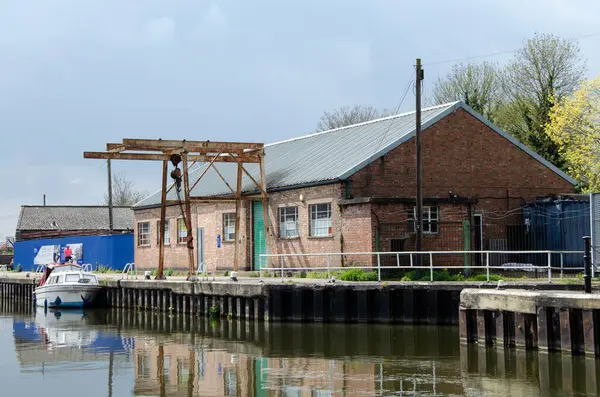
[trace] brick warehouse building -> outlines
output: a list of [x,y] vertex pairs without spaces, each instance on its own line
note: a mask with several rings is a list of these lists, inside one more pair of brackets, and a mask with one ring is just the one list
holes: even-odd
[[[257,269],[260,264],[259,255],[268,249],[279,254],[412,251],[415,245],[414,216],[416,182],[414,111],[280,142],[265,146],[265,164],[269,201],[270,236],[264,237],[262,204],[245,200],[241,210],[239,240],[241,249],[240,269]],[[497,249],[506,244],[508,217],[497,214],[508,213],[525,201],[541,196],[573,192],[575,181],[462,102],[455,102],[422,110],[422,150],[424,217],[424,250],[464,250]],[[197,261],[220,270],[231,269],[233,265],[235,219],[233,203],[196,203],[192,211],[192,222]],[[158,262],[160,195],[158,191],[134,206],[135,228],[135,263],[140,268],[155,268]],[[180,206],[167,207],[167,225],[165,267],[187,268],[186,233]],[[226,196],[229,190],[214,170],[210,169],[192,192],[199,196]],[[285,259],[284,265],[292,267],[324,265],[325,257],[295,257]],[[346,255],[332,259],[331,266],[339,266],[350,261],[372,263],[372,257]],[[236,164],[219,164],[218,169],[231,186],[235,186]],[[244,194],[256,194],[252,182],[244,175]],[[191,181],[204,170],[205,164],[191,172]],[[247,168],[253,176],[258,177],[258,166]],[[176,193],[171,190],[167,199],[177,200]],[[217,248],[218,234],[223,244]]]

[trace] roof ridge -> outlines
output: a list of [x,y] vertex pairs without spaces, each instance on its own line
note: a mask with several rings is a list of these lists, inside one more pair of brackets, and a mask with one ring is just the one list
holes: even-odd
[[[291,142],[338,131],[354,127],[366,125],[374,123],[407,116],[416,113],[416,109],[412,111],[406,112],[383,117],[358,123],[340,127],[324,131],[320,131],[302,136],[288,139],[271,143],[264,146],[268,147]],[[462,101],[454,101],[422,109],[421,111],[427,111],[434,110],[438,108],[447,107],[451,107]]]

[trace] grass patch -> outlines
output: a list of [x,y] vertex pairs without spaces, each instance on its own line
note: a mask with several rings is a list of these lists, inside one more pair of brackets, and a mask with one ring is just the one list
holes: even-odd
[[377,272],[373,271],[369,272],[364,272],[363,269],[350,269],[352,270],[345,271],[341,273],[339,278],[344,281],[378,281],[378,276]]

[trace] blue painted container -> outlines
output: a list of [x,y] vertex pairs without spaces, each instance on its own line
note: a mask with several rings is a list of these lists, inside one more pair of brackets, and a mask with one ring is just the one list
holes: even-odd
[[82,244],[83,248],[83,258],[79,263],[91,264],[94,270],[99,266],[107,266],[116,270],[122,270],[126,264],[134,261],[134,236],[131,234],[106,235],[94,236],[72,236],[59,238],[30,240],[15,242],[14,259],[15,268],[19,263],[24,271],[28,271],[35,270],[34,258],[42,246],[60,246],[61,258],[62,259],[64,249],[67,244]]
[[[590,234],[590,212],[589,201],[585,200],[538,200],[527,205],[523,210],[523,218],[530,237],[529,249],[536,250],[569,251],[584,251],[583,237]],[[562,254],[563,267],[582,267],[583,255],[579,254]],[[556,254],[552,256],[552,266],[560,267],[561,256]]]

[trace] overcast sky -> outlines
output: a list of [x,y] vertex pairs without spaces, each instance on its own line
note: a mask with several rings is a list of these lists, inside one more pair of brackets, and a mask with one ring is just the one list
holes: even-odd
[[[325,0],[281,1],[249,0],[129,1],[93,0],[0,0],[0,236],[13,235],[21,204],[41,204],[45,192],[48,204],[101,204],[106,190],[105,162],[98,160],[83,160],[82,151],[102,151],[106,142],[116,142],[125,137],[272,142],[312,132],[323,111],[346,105],[365,104],[394,109],[413,74],[414,58],[421,57],[425,66],[425,98],[431,90],[431,83],[451,69],[451,62],[427,66],[431,63],[516,49],[537,31],[573,37],[600,32],[600,1],[529,0],[488,2],[474,1]],[[148,192],[160,188],[160,165],[120,162],[113,167]],[[590,77],[600,73],[600,35],[579,39]],[[407,111],[414,109],[414,94],[410,91],[400,110]],[[484,58],[502,63],[509,59],[510,54]]]

